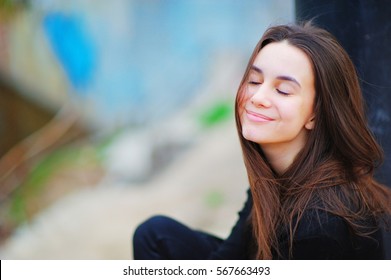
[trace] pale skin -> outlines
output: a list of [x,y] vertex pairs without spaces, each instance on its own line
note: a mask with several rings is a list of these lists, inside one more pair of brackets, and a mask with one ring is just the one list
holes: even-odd
[[314,103],[315,95],[314,76],[311,61],[303,51],[291,45],[286,41],[271,43],[262,48],[255,60],[249,74],[240,113],[242,128],[242,134],[244,138],[260,145],[265,155],[273,168],[277,173],[282,174],[292,163],[299,152],[305,144],[309,132],[314,126]]

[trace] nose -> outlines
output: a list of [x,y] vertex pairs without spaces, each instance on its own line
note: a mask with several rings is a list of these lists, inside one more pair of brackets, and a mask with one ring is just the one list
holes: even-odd
[[250,100],[253,105],[257,107],[263,107],[267,108],[271,107],[272,104],[269,96],[267,88],[265,84],[261,85],[260,85],[256,92],[251,96]]

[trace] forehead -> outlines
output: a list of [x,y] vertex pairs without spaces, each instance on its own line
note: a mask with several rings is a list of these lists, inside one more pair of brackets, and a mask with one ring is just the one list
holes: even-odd
[[311,60],[309,58],[303,51],[296,47],[291,45],[286,41],[281,42],[274,42],[267,45],[260,50],[253,63],[254,66],[262,70],[263,74],[271,77],[283,75],[286,76],[291,76],[298,80],[308,80],[312,83],[314,79]]

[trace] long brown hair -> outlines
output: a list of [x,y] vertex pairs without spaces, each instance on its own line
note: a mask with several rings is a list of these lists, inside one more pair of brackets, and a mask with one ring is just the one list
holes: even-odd
[[[278,252],[278,237],[281,223],[288,228],[292,250],[293,237],[298,224],[305,210],[311,208],[320,209],[342,217],[354,233],[361,236],[368,236],[376,229],[363,226],[369,218],[378,221],[385,214],[391,213],[391,196],[388,188],[376,182],[373,177],[374,170],[382,161],[383,154],[368,126],[364,110],[364,102],[355,68],[347,53],[329,32],[314,26],[310,21],[302,24],[276,26],[268,28],[254,50],[238,90],[235,109],[236,122],[253,199],[251,222],[257,246],[256,259],[271,259],[274,252]],[[243,137],[240,117],[250,69],[256,57],[262,48],[271,42],[285,41],[303,51],[311,59],[315,81],[315,127],[309,133],[305,146],[296,157],[292,165],[282,174],[277,174],[270,165],[258,144],[247,140]]]

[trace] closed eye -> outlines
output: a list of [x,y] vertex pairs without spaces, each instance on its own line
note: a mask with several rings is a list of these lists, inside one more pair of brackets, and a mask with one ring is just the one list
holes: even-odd
[[278,89],[275,90],[280,94],[285,95],[290,95],[290,93],[282,91]]

